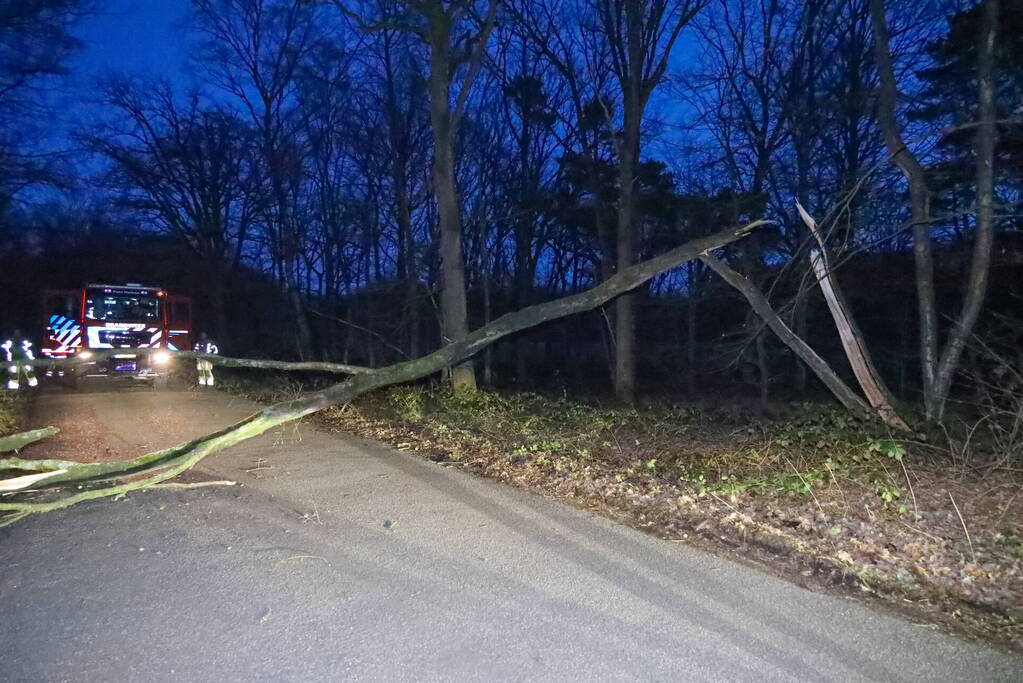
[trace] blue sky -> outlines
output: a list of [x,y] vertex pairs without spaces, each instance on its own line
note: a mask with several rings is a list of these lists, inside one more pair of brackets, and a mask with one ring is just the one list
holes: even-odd
[[[83,43],[81,51],[72,57],[67,64],[69,75],[55,84],[54,90],[48,95],[54,115],[51,121],[41,122],[36,144],[43,149],[74,149],[73,135],[77,131],[87,131],[104,118],[104,110],[98,103],[97,82],[110,71],[121,71],[145,77],[166,77],[186,88],[191,81],[186,68],[190,39],[186,30],[181,26],[188,13],[191,0],[100,0],[102,4],[100,11],[80,22],[73,32]],[[77,162],[86,173],[96,170],[93,159],[79,157]],[[49,197],[52,189],[40,188],[41,196]]]
[[105,0],[102,12],[83,21],[76,33],[85,43],[84,50],[71,62],[72,71],[79,72],[78,79],[86,86],[108,70],[123,70],[143,74],[165,74],[173,78],[183,75],[189,40],[186,32],[179,25],[186,16],[189,8],[189,0]]

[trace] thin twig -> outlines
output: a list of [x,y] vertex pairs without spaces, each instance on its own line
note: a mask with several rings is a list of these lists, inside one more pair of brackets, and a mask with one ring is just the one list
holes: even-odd
[[977,563],[977,559],[969,532],[962,515],[950,491],[948,493],[951,501],[963,527],[969,546],[974,565]]
[[192,482],[168,482],[156,484],[148,488],[167,489],[188,489],[212,486],[232,486],[237,485],[237,481],[223,480],[216,480],[212,481]]
[[911,495],[913,501],[914,511],[914,515],[919,519],[919,507],[915,496],[915,492],[909,476],[908,470],[903,459],[899,459],[899,461],[902,466]]

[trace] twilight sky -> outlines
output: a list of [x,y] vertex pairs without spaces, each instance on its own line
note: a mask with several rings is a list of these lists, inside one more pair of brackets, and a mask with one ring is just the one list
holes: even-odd
[[[96,86],[100,78],[110,71],[124,71],[135,75],[155,77],[162,76],[177,82],[185,89],[191,81],[186,68],[190,37],[181,26],[188,13],[190,0],[100,0],[102,10],[75,25],[74,34],[83,41],[82,50],[67,62],[68,77],[59,81],[49,96],[53,113],[52,121],[43,122],[36,143],[40,150],[75,149],[73,134],[77,131],[88,131],[95,123],[104,119],[104,109],[98,104]],[[99,169],[95,159],[90,157],[77,157],[81,172],[90,173]],[[54,194],[52,188],[38,188],[39,197],[48,198]]]
[[179,25],[185,17],[189,6],[189,0],[105,0],[102,13],[83,22],[75,33],[85,42],[85,48],[71,63],[72,71],[81,71],[78,80],[86,86],[98,76],[111,69],[153,74],[165,74],[172,78],[183,73],[183,64],[187,54],[188,36]]

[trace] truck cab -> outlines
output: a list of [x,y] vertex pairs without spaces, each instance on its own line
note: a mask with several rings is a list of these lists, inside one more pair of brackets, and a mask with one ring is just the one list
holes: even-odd
[[[191,301],[187,297],[173,296],[161,288],[130,283],[122,285],[88,284],[80,290],[46,292],[46,327],[41,351],[44,355],[55,358],[78,357],[83,363],[74,365],[76,377],[122,377],[159,382],[166,379],[172,369],[173,358],[170,351],[191,348]],[[166,351],[147,354],[136,353],[137,349],[162,349]],[[114,350],[110,356],[101,358],[96,355],[96,350]]]

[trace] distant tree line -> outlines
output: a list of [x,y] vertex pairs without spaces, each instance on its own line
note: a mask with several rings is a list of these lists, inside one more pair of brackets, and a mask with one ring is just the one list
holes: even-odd
[[[971,361],[969,340],[999,315],[1020,317],[1020,194],[1023,177],[1023,1],[1005,0],[918,2],[914,0],[404,0],[192,0],[193,87],[111,72],[101,85],[105,119],[75,137],[100,174],[72,173],[45,155],[36,160],[22,130],[46,104],[37,86],[56,73],[75,43],[67,27],[84,6],[71,0],[0,3],[0,51],[26,56],[22,65],[0,59],[0,205],[4,218],[0,249],[23,264],[3,276],[7,295],[90,279],[153,280],[197,297],[204,326],[234,353],[379,365],[424,354],[511,310],[580,291],[637,262],[698,236],[764,216],[775,223],[715,256],[758,289],[789,328],[845,375],[841,345],[811,266],[819,245],[796,210],[797,202],[818,220],[830,261],[878,372],[897,397],[922,404],[930,419],[940,419],[960,368]],[[694,261],[597,311],[520,334],[449,372],[456,389],[487,385],[612,388],[622,402],[656,389],[698,397],[732,387],[761,403],[817,390],[807,368],[706,261]],[[47,184],[89,189],[90,202],[32,201],[32,188]]]

